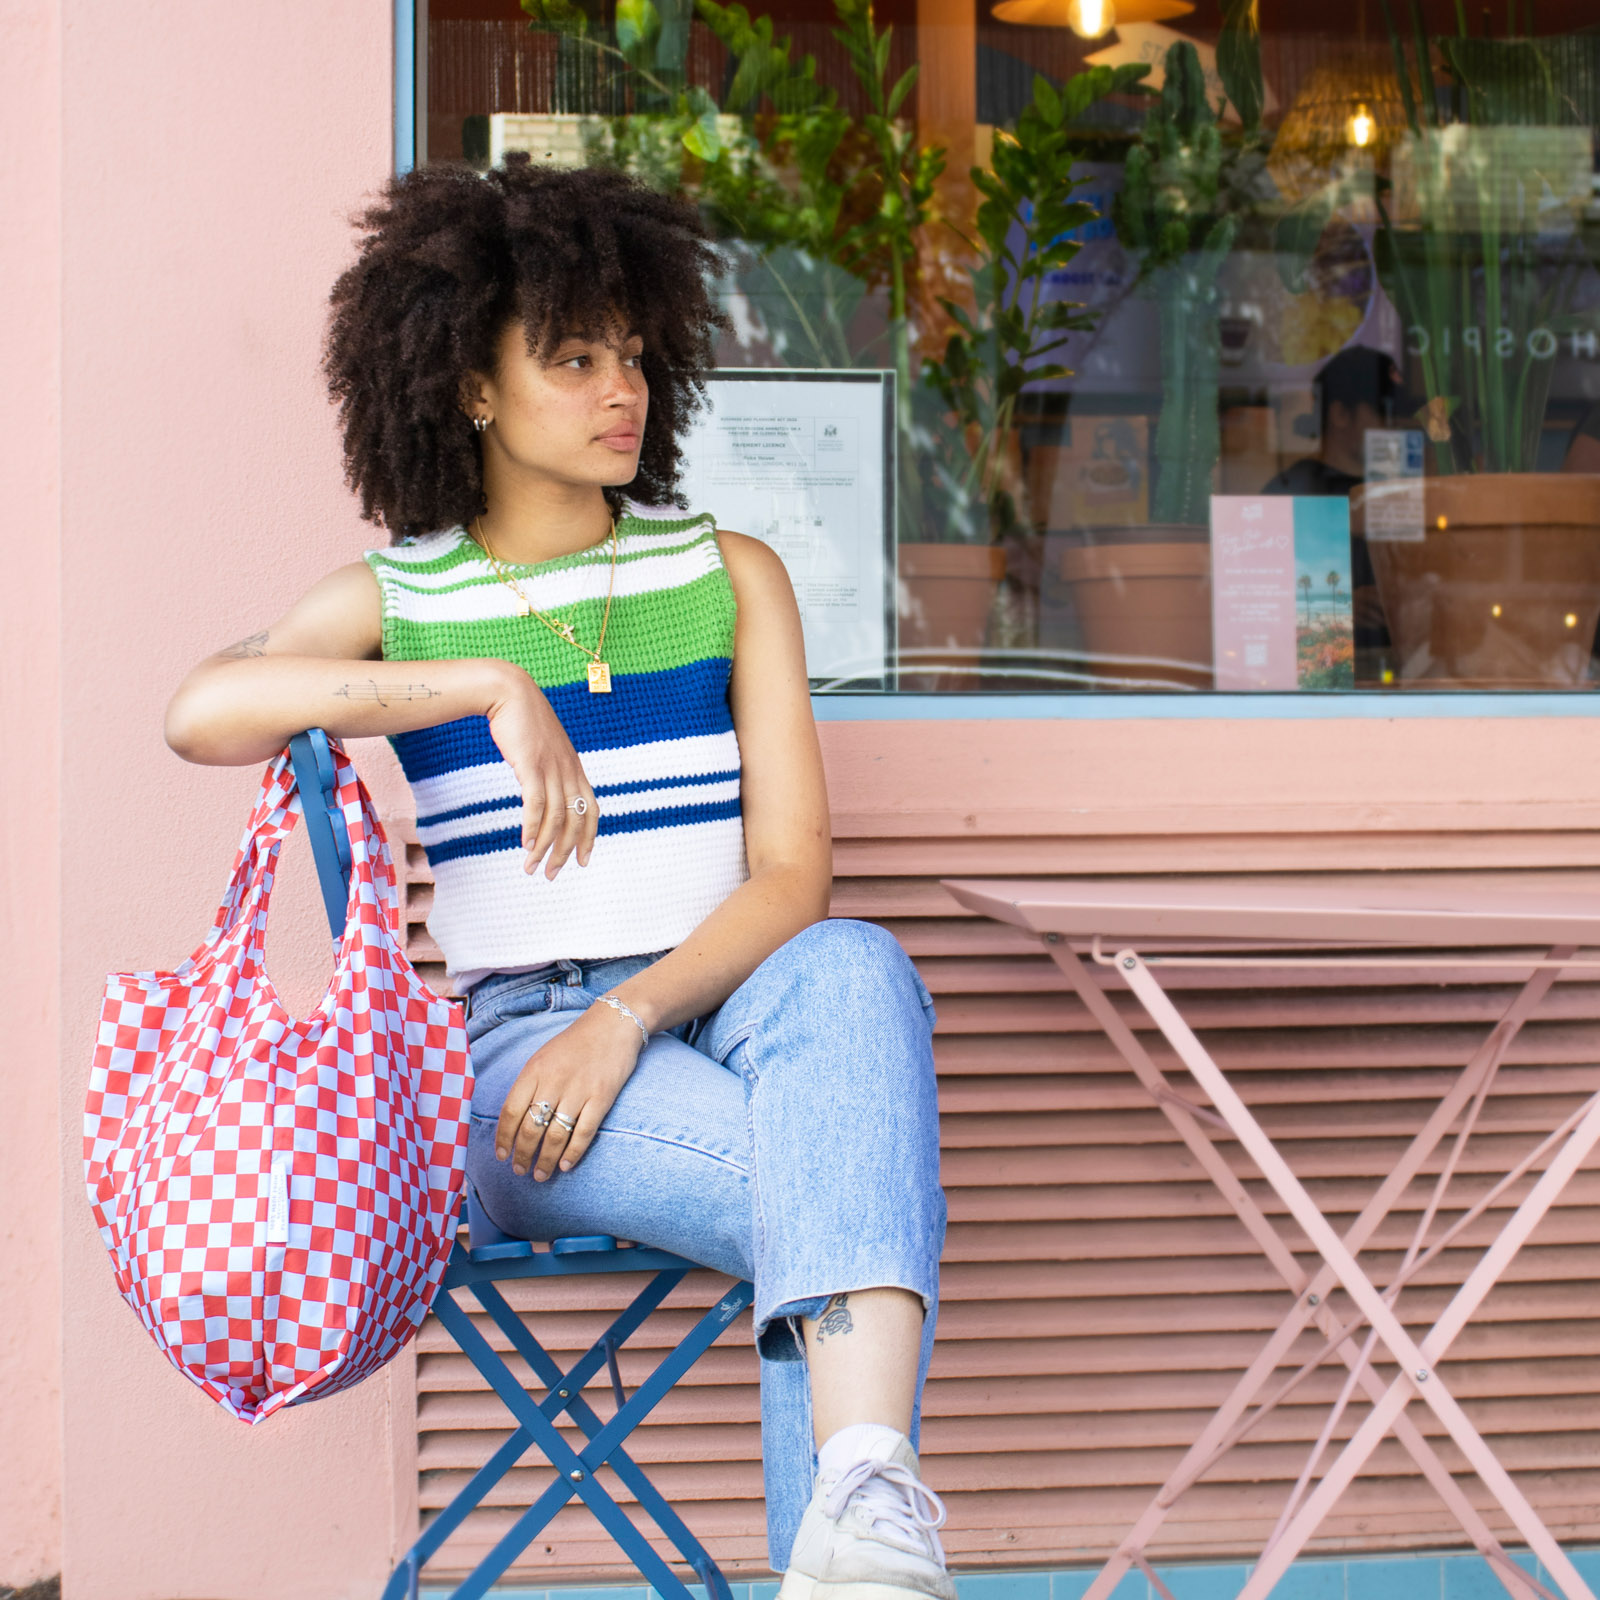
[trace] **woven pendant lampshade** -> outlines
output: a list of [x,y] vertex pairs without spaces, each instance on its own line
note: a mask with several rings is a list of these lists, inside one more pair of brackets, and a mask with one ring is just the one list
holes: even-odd
[[994,19],[1007,23],[1043,26],[1070,27],[1085,38],[1099,38],[1119,24],[1164,22],[1190,14],[1195,9],[1192,0],[1001,0],[993,9]]
[[1269,169],[1279,189],[1293,202],[1321,187],[1355,151],[1382,171],[1391,145],[1408,127],[1391,59],[1377,50],[1345,55],[1316,67],[1304,82],[1282,122],[1274,142]]

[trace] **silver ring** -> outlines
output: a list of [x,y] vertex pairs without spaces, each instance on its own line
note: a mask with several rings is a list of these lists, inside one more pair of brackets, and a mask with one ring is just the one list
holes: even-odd
[[570,797],[566,804],[568,809],[581,816],[586,814],[589,808],[589,803],[583,795]]
[[568,1118],[566,1115],[558,1111],[553,1114],[553,1120],[567,1130],[569,1134],[575,1130],[575,1119]]
[[552,1108],[549,1102],[539,1101],[530,1107],[528,1115],[534,1126],[541,1128],[548,1127],[552,1114]]

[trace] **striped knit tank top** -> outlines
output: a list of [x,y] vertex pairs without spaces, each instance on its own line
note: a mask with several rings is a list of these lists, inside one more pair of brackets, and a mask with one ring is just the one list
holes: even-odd
[[[629,505],[619,521],[615,589],[604,653],[612,671],[612,693],[589,692],[586,656],[521,611],[517,598],[497,577],[477,543],[460,527],[366,554],[382,596],[385,660],[499,657],[521,666],[540,685],[572,741],[600,805],[598,836],[588,867],[569,861],[554,881],[522,871],[520,788],[479,715],[391,739],[416,801],[418,832],[436,882],[428,927],[456,978],[568,959],[603,959],[673,948],[748,876],[740,804],[740,759],[728,695],[736,605],[710,517]],[[579,641],[596,641],[611,575],[610,540],[575,554],[510,570],[531,605],[571,624]]]

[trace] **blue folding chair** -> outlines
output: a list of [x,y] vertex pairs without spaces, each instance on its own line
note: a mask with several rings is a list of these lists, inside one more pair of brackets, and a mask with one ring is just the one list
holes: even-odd
[[[545,1250],[506,1236],[486,1218],[469,1183],[465,1189],[467,1242],[456,1241],[432,1312],[502,1400],[516,1425],[509,1437],[432,1520],[392,1574],[382,1600],[417,1600],[423,1567],[471,1512],[531,1447],[539,1449],[556,1471],[556,1477],[455,1590],[450,1600],[480,1600],[569,1500],[580,1498],[653,1588],[669,1600],[690,1600],[690,1591],[595,1475],[608,1466],[679,1553],[712,1600],[732,1600],[728,1584],[709,1553],[623,1448],[625,1440],[754,1298],[750,1283],[738,1283],[723,1295],[630,1397],[624,1391],[616,1354],[695,1264],[663,1250],[621,1247],[608,1235],[554,1239]],[[496,1286],[505,1281],[626,1271],[653,1274],[642,1290],[578,1361],[564,1371],[512,1309]],[[313,728],[291,740],[290,752],[327,914],[337,944],[344,928],[350,865],[348,834],[333,808],[335,762],[325,732]],[[452,1297],[456,1288],[469,1290],[546,1389],[537,1402]],[[583,1398],[583,1389],[604,1367],[608,1372],[617,1410],[605,1423]],[[588,1441],[575,1451],[556,1425],[564,1415]]]

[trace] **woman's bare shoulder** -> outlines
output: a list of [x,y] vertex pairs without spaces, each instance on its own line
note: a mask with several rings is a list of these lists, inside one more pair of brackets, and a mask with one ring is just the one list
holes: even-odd
[[742,598],[744,587],[749,586],[753,599],[763,594],[792,595],[792,585],[782,560],[770,546],[760,539],[740,533],[719,528],[716,533],[717,541],[736,591]]

